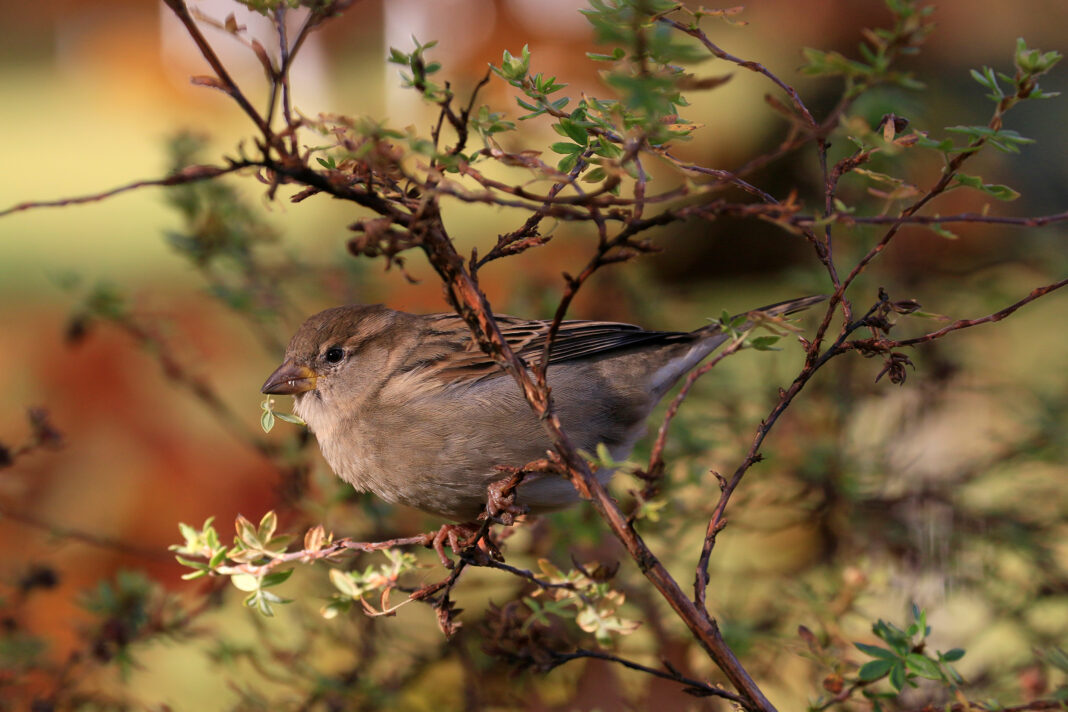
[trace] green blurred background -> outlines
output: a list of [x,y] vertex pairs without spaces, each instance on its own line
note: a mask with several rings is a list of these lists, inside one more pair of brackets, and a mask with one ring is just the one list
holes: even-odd
[[[279,357],[261,344],[264,331],[283,343],[304,314],[343,301],[385,301],[397,309],[444,310],[435,277],[416,256],[409,267],[420,283],[345,254],[346,226],[359,216],[349,206],[323,199],[266,202],[260,182],[230,180],[278,236],[268,259],[301,264],[289,308],[258,331],[211,295],[202,274],[178,257],[163,235],[181,227],[159,188],[145,188],[87,205],[30,210],[0,218],[0,442],[12,447],[28,437],[24,408],[44,406],[65,436],[61,449],[33,452],[0,474],[0,525],[6,629],[3,681],[14,695],[0,709],[74,685],[137,708],[255,708],[300,708],[309,679],[323,684],[355,664],[365,687],[340,685],[343,705],[371,709],[641,709],[655,699],[702,710],[710,704],[604,665],[576,663],[542,678],[511,677],[479,652],[476,620],[488,601],[514,597],[515,582],[480,571],[458,591],[472,625],[452,648],[443,644],[429,611],[410,605],[395,619],[317,624],[315,608],[329,586],[309,573],[299,584],[302,602],[267,622],[245,614],[234,591],[195,623],[204,634],[187,643],[144,645],[126,679],[111,667],[69,662],[96,630],[79,593],[121,570],[139,569],[196,606],[204,591],[183,583],[165,548],[178,539],[176,524],[278,509],[288,524],[324,520],[340,534],[407,534],[434,524],[420,515],[347,500],[317,456],[306,499],[289,509],[281,470],[209,416],[129,334],[101,322],[72,344],[69,320],[93,285],[112,284],[132,311],[154,326],[170,355],[213,386],[251,434],[258,428],[258,388]],[[928,606],[940,646],[969,648],[959,668],[985,691],[1010,700],[1036,691],[1034,649],[1064,643],[1068,629],[1068,534],[1064,437],[1068,379],[1067,304],[1058,293],[997,324],[963,333],[918,352],[905,387],[872,382],[881,364],[848,357],[832,364],[784,422],[734,504],[735,516],[715,555],[710,605],[781,708],[801,709],[828,670],[804,656],[793,632],[800,623],[838,640],[861,640],[875,617],[903,619],[909,601]],[[207,161],[249,139],[249,126],[226,96],[187,82],[207,69],[162,4],[140,1],[5,3],[0,34],[0,136],[4,137],[0,206],[92,193],[168,170],[167,140],[182,129],[207,136]],[[297,109],[370,115],[426,132],[433,116],[400,89],[386,48],[437,38],[435,55],[460,90],[473,85],[503,50],[530,45],[536,68],[592,93],[603,91],[584,52],[594,47],[577,3],[504,0],[361,2],[313,38],[294,74]],[[695,328],[707,317],[825,289],[805,244],[761,224],[723,221],[668,230],[658,236],[666,253],[600,275],[575,305],[573,317],[628,319],[656,328]],[[1063,227],[1023,230],[972,226],[953,241],[907,229],[852,295],[859,307],[873,301],[878,286],[956,319],[987,314],[1068,272]],[[967,70],[984,64],[1009,72],[1015,39],[1064,53],[1068,6],[1058,0],[1012,5],[953,0],[937,3],[938,29],[921,55],[905,62],[930,87],[924,95],[881,91],[854,112],[874,119],[891,110],[939,136],[944,125],[986,123],[989,107]],[[671,514],[650,533],[679,579],[687,582],[714,491],[707,469],[733,469],[773,393],[799,366],[799,349],[744,355],[714,371],[698,389],[673,438]],[[759,61],[797,87],[816,110],[830,108],[837,86],[799,77],[803,46],[853,53],[862,28],[886,21],[880,2],[763,1],[746,8],[747,27],[712,26],[712,37],[731,53]],[[1016,203],[989,206],[1001,214],[1038,215],[1064,210],[1068,167],[1065,97],[1019,108],[1007,125],[1039,141],[1018,155],[983,155],[968,171],[1024,193]],[[705,126],[680,154],[728,170],[777,145],[784,126],[761,98],[773,88],[756,75],[740,70],[725,88],[696,98],[686,117]],[[579,270],[592,243],[584,231],[564,224],[550,246],[487,269],[482,281],[498,310],[547,317],[561,286],[559,272]],[[523,528],[509,542],[520,563],[541,555],[621,558],[583,510]],[[638,616],[660,621],[622,643],[653,665],[660,654],[705,676],[709,666],[631,572],[626,586]],[[465,252],[520,224],[516,212],[450,203],[445,221]],[[811,205],[819,189],[810,154],[776,164],[754,180],[778,196],[796,186]],[[209,32],[247,91],[262,103],[262,75],[235,43]],[[938,206],[943,213],[982,209],[986,200],[960,192]],[[839,238],[839,258],[861,255],[875,232]],[[137,547],[135,554],[56,533],[68,528]],[[514,107],[509,88],[494,80],[481,98],[495,107]],[[391,655],[362,659],[351,652],[370,636]],[[545,125],[529,127],[528,145],[543,146],[555,139]],[[196,4],[218,19],[233,10],[226,2]],[[1061,66],[1042,87],[1055,92],[1068,86]],[[934,164],[915,168],[919,185],[931,184]],[[43,569],[55,573],[54,586],[32,585]],[[921,334],[931,323],[909,321],[899,331]],[[311,705],[329,708],[326,692]]]

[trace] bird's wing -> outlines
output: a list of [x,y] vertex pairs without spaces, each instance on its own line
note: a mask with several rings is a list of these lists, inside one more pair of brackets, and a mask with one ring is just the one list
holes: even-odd
[[[616,350],[641,344],[649,345],[691,338],[689,334],[682,332],[648,331],[632,324],[596,321],[567,321],[562,323],[553,341],[549,359],[550,364],[590,357]],[[550,321],[526,322],[517,319],[518,324],[502,324],[502,334],[519,356],[534,362],[540,361],[551,326]]]
[[[465,322],[455,314],[426,315],[426,326],[418,361],[411,362],[402,370],[411,371],[427,369],[427,375],[449,382],[473,382],[502,373],[500,365],[487,355],[472,338]],[[692,332],[647,331],[636,325],[614,322],[574,320],[562,322],[554,338],[549,360],[552,364],[588,358],[634,346],[692,342],[708,338],[721,328],[717,322]],[[531,364],[539,363],[552,325],[549,320],[527,320],[500,314],[494,316],[504,338],[516,354]],[[816,295],[769,305],[737,316],[762,314],[766,317],[776,318],[795,313],[824,300],[823,296]],[[752,322],[747,321],[743,328],[748,328]]]
[[[586,358],[631,346],[675,342],[694,338],[690,334],[683,332],[648,331],[631,324],[612,322],[575,320],[562,322],[554,338],[549,360],[550,364]],[[461,380],[476,380],[486,376],[499,373],[500,366],[487,355],[470,336],[467,325],[456,315],[441,314],[428,317],[432,326],[429,338],[461,347],[441,354],[433,365],[443,379],[450,381]],[[540,361],[551,326],[551,320],[526,320],[505,315],[494,315],[504,338],[517,355],[532,364]]]

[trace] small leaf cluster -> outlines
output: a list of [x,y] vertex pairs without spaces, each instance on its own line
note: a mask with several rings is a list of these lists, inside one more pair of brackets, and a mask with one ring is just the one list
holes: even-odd
[[949,137],[938,142],[929,139],[920,141],[919,145],[926,148],[932,148],[940,151],[947,155],[974,153],[987,144],[1004,153],[1019,153],[1019,146],[1034,143],[1033,139],[1021,136],[1018,132],[1006,129],[995,129],[988,126],[979,125],[969,126],[960,125],[945,128],[946,131],[963,136],[970,139],[969,143],[959,147]]
[[858,650],[873,658],[860,668],[857,675],[860,682],[867,684],[886,679],[895,692],[890,694],[865,689],[864,694],[875,702],[875,710],[880,709],[877,698],[894,697],[906,687],[918,687],[917,680],[921,678],[938,682],[954,690],[964,681],[951,664],[965,656],[965,651],[957,647],[945,652],[937,651],[933,656],[925,651],[925,639],[931,633],[926,621],[926,611],[913,606],[914,621],[904,630],[880,619],[872,626],[873,634],[885,643],[886,647],[861,643],[854,643]]
[[294,414],[277,412],[274,410],[275,402],[274,398],[267,396],[261,404],[262,411],[260,421],[262,430],[266,433],[270,433],[275,424],[276,419],[299,426],[307,426],[306,422],[298,416]]
[[[566,140],[551,145],[549,149],[563,156],[556,165],[561,172],[584,171],[583,180],[590,182],[610,181],[606,188],[616,192],[616,180],[625,172],[635,179],[636,172],[624,149],[630,135],[656,147],[689,136],[695,127],[678,116],[679,108],[688,105],[680,89],[685,85],[699,87],[709,80],[696,80],[679,65],[708,60],[711,55],[688,40],[659,18],[680,9],[680,4],[663,0],[593,0],[590,8],[581,11],[594,28],[598,42],[613,45],[608,51],[588,53],[590,59],[613,64],[603,75],[606,84],[618,92],[619,99],[601,99],[585,95],[568,111],[572,98],[557,94],[568,85],[540,73],[530,74],[531,51],[525,45],[518,57],[505,50],[500,66],[490,66],[494,73],[522,92],[516,103],[527,112],[519,120],[526,120],[547,114],[556,119],[552,128]],[[707,87],[723,83],[719,78]]]
[[[1021,100],[1028,99],[1046,99],[1058,96],[1058,92],[1043,92],[1038,85],[1037,78],[1047,73],[1062,59],[1062,55],[1055,51],[1043,52],[1037,49],[1029,48],[1023,38],[1018,38],[1014,57],[1015,75],[1011,76],[998,72],[987,66],[983,66],[981,70],[971,69],[970,73],[974,80],[989,90],[988,98],[998,104],[1011,99]],[[1008,93],[1000,86],[999,79],[1008,84],[1011,89]]]
[[633,474],[642,468],[639,464],[631,460],[616,461],[613,457],[605,444],[602,442],[597,444],[594,455],[583,450],[579,450],[579,454],[592,465],[601,470],[610,470],[627,474]]
[[844,77],[847,83],[846,97],[856,97],[877,84],[890,83],[912,90],[924,89],[924,85],[915,79],[911,73],[893,69],[894,62],[899,54],[915,54],[935,27],[931,18],[934,6],[921,6],[918,0],[887,0],[886,4],[893,17],[893,27],[869,29],[864,31],[866,41],[857,47],[862,59],[850,59],[838,52],[804,48],[803,55],[806,63],[801,68],[802,73],[815,77]]
[[478,110],[469,120],[469,125],[482,139],[484,145],[488,146],[490,137],[497,134],[516,130],[516,124],[504,118],[505,113],[492,111],[488,106],[482,105]]
[[580,629],[593,635],[601,646],[611,645],[613,635],[627,635],[634,632],[640,626],[640,622],[623,618],[616,613],[626,600],[624,594],[611,588],[608,581],[615,572],[599,567],[591,572],[579,568],[564,572],[547,560],[541,558],[538,563],[543,575],[542,586],[530,596],[524,597],[523,601],[532,613],[526,625],[550,625],[548,616],[553,615],[566,619],[573,619]]
[[388,61],[406,67],[408,71],[402,71],[403,86],[407,88],[414,88],[420,91],[425,99],[434,102],[441,102],[451,97],[451,93],[444,87],[430,81],[429,76],[436,73],[441,69],[441,63],[436,61],[426,61],[425,52],[437,45],[437,41],[432,41],[422,45],[415,37],[411,37],[416,48],[411,52],[404,52],[391,46]]
[[[338,591],[320,611],[325,618],[330,619],[348,611],[355,601],[359,601],[367,612],[373,615],[390,614],[395,608],[389,607],[388,594],[396,587],[401,576],[416,568],[417,562],[415,555],[398,549],[386,549],[382,551],[388,561],[379,565],[370,565],[362,570],[343,571],[339,569],[331,569],[329,575],[331,582]],[[382,610],[378,611],[372,608],[365,599],[372,593],[380,594]]]
[[530,113],[521,116],[519,120],[527,120],[548,113],[558,115],[571,101],[569,97],[550,99],[550,95],[566,88],[566,84],[558,83],[555,77],[545,77],[540,73],[530,76],[529,69],[531,56],[528,45],[524,45],[518,58],[507,50],[503,50],[501,66],[489,65],[492,72],[525,93],[529,100],[517,99],[518,105]]
[[[759,351],[774,351],[781,350],[774,346],[781,338],[783,334],[789,331],[796,331],[796,329],[780,318],[766,318],[758,315],[756,320],[751,321],[748,314],[731,315],[724,310],[719,318],[712,320],[713,324],[718,324],[725,332],[731,340],[743,340],[742,348],[749,348]],[[758,327],[774,333],[757,336],[749,336],[749,332]]]
[[[940,150],[947,155],[973,152],[987,144],[1004,153],[1019,153],[1021,145],[1033,143],[1032,139],[1024,137],[1013,131],[1002,128],[1002,116],[1011,108],[1024,100],[1046,99],[1058,96],[1058,92],[1042,92],[1036,79],[1052,70],[1063,56],[1057,51],[1043,52],[1037,49],[1028,48],[1024,38],[1018,38],[1014,56],[1015,74],[1011,76],[998,72],[987,66],[970,70],[972,79],[991,92],[986,96],[996,104],[994,117],[987,126],[959,126],[947,127],[947,131],[966,137],[970,142],[964,146],[957,146],[948,138],[938,142],[928,140],[920,143],[924,146]],[[1008,92],[1000,85],[999,79],[1009,85]]]
[[[240,514],[235,521],[236,533],[233,546],[228,548],[220,542],[219,536],[213,525],[213,518],[207,519],[200,530],[183,523],[178,524],[185,542],[170,547],[176,554],[177,562],[194,570],[181,578],[191,580],[210,575],[227,575],[235,587],[248,594],[243,603],[266,616],[273,616],[273,605],[291,602],[266,589],[277,586],[288,579],[293,570],[276,570],[263,564],[284,556],[290,537],[276,535],[278,516],[272,511],[265,514],[257,526]],[[207,561],[198,561],[187,557],[197,557]]]

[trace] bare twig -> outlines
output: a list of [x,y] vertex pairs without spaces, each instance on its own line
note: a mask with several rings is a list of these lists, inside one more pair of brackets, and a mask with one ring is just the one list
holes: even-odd
[[268,146],[275,143],[272,131],[268,123],[251,104],[247,98],[237,85],[197,25],[188,8],[183,0],[164,0],[164,2],[184,25],[187,32],[197,45],[202,55],[209,64],[221,83],[219,87],[229,95],[236,102],[262,133]]
[[[878,339],[874,341],[880,348],[890,349],[926,343],[945,336],[952,332],[988,323],[1000,321],[1027,304],[1058,289],[1068,285],[1068,278],[1035,289],[1024,298],[996,312],[984,317],[973,319],[964,319],[958,320],[942,328],[919,337],[898,340]],[[849,343],[842,345],[848,347]]]
[[677,30],[693,37],[702,43],[711,54],[720,59],[765,76],[783,91],[790,99],[799,116],[803,118],[807,125],[813,129],[818,129],[817,123],[795,88],[782,80],[757,61],[744,60],[725,51],[713,43],[701,29],[695,27],[691,27],[670,18],[660,17],[659,21],[672,27]]
[[97,193],[52,200],[23,202],[0,211],[0,217],[27,210],[52,207],[64,207],[101,201],[119,194],[145,187],[156,186],[174,186],[210,180],[257,164],[245,161],[232,161],[226,166],[192,165],[163,178],[139,180]]
[[662,679],[673,681],[686,685],[690,694],[695,694],[699,696],[714,696],[744,705],[746,701],[740,697],[721,688],[706,682],[690,678],[670,668],[666,671],[650,667],[610,653],[583,649],[579,649],[568,653],[549,651],[552,658],[552,666],[556,667],[572,660],[586,658],[603,660],[619,664],[630,669],[646,673]]

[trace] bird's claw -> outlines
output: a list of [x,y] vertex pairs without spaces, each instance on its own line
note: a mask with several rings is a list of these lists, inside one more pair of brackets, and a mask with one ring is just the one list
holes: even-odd
[[507,526],[513,525],[517,517],[527,513],[529,509],[525,506],[515,504],[516,489],[527,472],[517,468],[507,468],[511,473],[508,477],[491,483],[487,488],[487,502],[484,515],[482,517]]
[[447,542],[454,554],[460,555],[462,551],[476,543],[481,527],[475,523],[461,523],[459,524],[444,524],[433,537],[428,545],[432,547],[438,555],[443,566],[450,569],[454,568],[455,564],[444,552],[444,546]]

